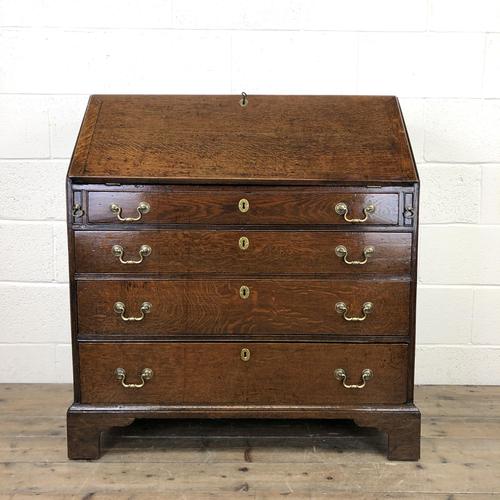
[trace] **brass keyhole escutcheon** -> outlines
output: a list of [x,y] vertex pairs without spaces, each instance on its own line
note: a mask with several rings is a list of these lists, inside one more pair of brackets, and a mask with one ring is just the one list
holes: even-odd
[[249,201],[245,198],[241,198],[238,204],[239,211],[243,213],[244,213],[248,212],[250,204],[249,205]]
[[251,354],[249,349],[247,348],[242,348],[240,353],[240,357],[242,361],[246,362],[250,360],[250,358]]
[[239,247],[241,250],[245,250],[248,249],[250,243],[248,238],[244,236],[239,238]]
[[243,286],[240,287],[239,294],[242,299],[246,299],[248,298],[250,294],[250,290],[248,286],[243,285]]

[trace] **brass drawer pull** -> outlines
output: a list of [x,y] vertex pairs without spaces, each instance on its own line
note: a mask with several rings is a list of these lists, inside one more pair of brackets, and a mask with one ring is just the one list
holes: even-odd
[[110,205],[110,209],[112,213],[116,215],[119,221],[124,222],[133,222],[141,220],[142,216],[150,211],[150,205],[146,202],[141,201],[136,209],[139,215],[136,217],[122,217],[122,209],[119,205],[114,203]]
[[359,261],[355,260],[348,260],[348,251],[346,247],[342,245],[340,245],[335,248],[335,254],[339,257],[343,258],[344,262],[349,265],[363,265],[368,262],[368,258],[372,256],[375,250],[373,246],[368,246],[364,248],[363,253],[364,259]]
[[122,321],[142,321],[146,314],[150,313],[152,306],[150,302],[144,302],[141,306],[140,310],[142,315],[138,317],[128,317],[124,316],[126,308],[124,302],[116,302],[114,305],[114,311],[121,316]]
[[240,356],[241,360],[245,362],[249,361],[251,356],[250,350],[247,348],[243,348],[242,350],[241,348]]
[[242,286],[241,286],[239,290],[239,294],[242,299],[246,299],[249,297],[250,293],[250,289],[248,286],[244,285]]
[[72,208],[72,217],[76,219],[77,218],[79,218],[83,216],[85,212],[84,211],[82,208],[81,204],[77,203],[75,203]]
[[140,374],[141,382],[140,384],[126,383],[126,373],[125,369],[119,367],[115,371],[115,376],[117,380],[121,381],[121,385],[126,388],[142,388],[145,384],[145,382],[153,378],[153,370],[149,368],[144,368]]
[[243,236],[244,237],[240,237],[239,242],[239,247],[241,250],[245,250],[249,248],[249,244],[250,244],[249,240],[247,237]]
[[151,247],[147,245],[142,245],[139,250],[140,259],[136,260],[123,260],[124,250],[121,245],[114,245],[112,248],[113,255],[119,258],[120,263],[125,264],[139,264],[143,262],[144,258],[150,255],[152,251]]
[[238,207],[240,212],[244,213],[248,212],[250,206],[249,201],[245,198],[243,198],[239,200]]
[[344,320],[349,321],[363,321],[368,317],[366,316],[372,312],[374,307],[373,303],[369,302],[365,302],[362,308],[363,316],[359,317],[351,317],[347,316],[348,310],[347,305],[343,302],[338,302],[335,307],[337,313],[343,315]]
[[346,371],[342,368],[338,368],[334,370],[334,375],[337,380],[342,381],[343,386],[347,389],[361,389],[366,386],[366,382],[374,377],[373,371],[370,369],[365,369],[362,371],[361,378],[362,384],[346,384],[347,376]]
[[375,207],[372,203],[363,208],[364,218],[360,219],[356,218],[348,218],[347,213],[348,215],[348,208],[347,203],[341,202],[336,204],[335,208],[335,212],[340,215],[343,215],[344,221],[351,223],[361,223],[366,222],[370,214],[373,214],[375,211]]

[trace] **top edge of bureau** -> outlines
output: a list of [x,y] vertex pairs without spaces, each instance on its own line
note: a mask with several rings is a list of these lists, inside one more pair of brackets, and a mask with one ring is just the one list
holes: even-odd
[[418,183],[418,175],[398,101],[394,96],[249,96],[247,107],[241,107],[239,95],[97,95],[90,98],[67,174],[71,181],[92,184],[112,181],[124,184],[291,185],[404,185]]

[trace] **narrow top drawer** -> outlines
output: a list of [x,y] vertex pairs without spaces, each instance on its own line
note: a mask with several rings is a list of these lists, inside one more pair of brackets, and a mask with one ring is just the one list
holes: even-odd
[[216,190],[199,189],[179,190],[95,191],[88,191],[88,223],[109,224],[227,224],[240,225],[281,224],[300,225],[305,224],[362,226],[366,225],[397,225],[399,221],[399,192],[368,192],[328,189],[258,189],[232,188]]

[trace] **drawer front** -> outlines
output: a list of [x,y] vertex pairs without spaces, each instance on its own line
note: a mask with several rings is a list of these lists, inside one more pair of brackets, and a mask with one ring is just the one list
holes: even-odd
[[[91,280],[79,281],[77,287],[79,333],[84,334],[177,335],[296,334],[407,335],[409,323],[409,282],[362,280],[357,281],[317,279],[313,280],[277,279],[223,279],[217,280],[179,280],[123,281]],[[363,321],[347,319],[365,317]]]
[[[399,193],[373,193],[339,192],[331,189],[319,190],[236,190],[217,190],[209,191],[200,189],[195,191],[139,191],[135,192],[93,191],[88,193],[88,223],[122,224],[127,223],[138,225],[145,224],[233,224],[237,225],[254,224],[334,224],[360,226],[365,225],[397,225],[399,220]],[[367,217],[365,222],[349,222],[345,219],[363,219]],[[138,219],[133,221],[121,221],[120,218]]]
[[[376,404],[400,404],[406,402],[408,347],[403,344],[367,344],[233,343],[210,344],[196,343],[80,343],[79,347],[80,361],[81,398],[83,403],[145,403],[191,405],[195,404],[302,405]],[[144,382],[143,387],[123,387],[122,383],[141,385],[141,375],[146,368],[152,369],[152,377]],[[347,388],[343,385],[362,385],[362,372],[367,369],[371,370],[372,378],[366,379],[364,388]],[[344,369],[345,379],[335,377],[335,369]],[[119,380],[116,373],[117,367],[124,369]]]
[[293,274],[362,273],[409,274],[411,255],[411,233],[348,232],[320,231],[288,231],[142,230],[138,231],[75,231],[76,271],[80,273],[204,273],[249,275],[262,274]]

